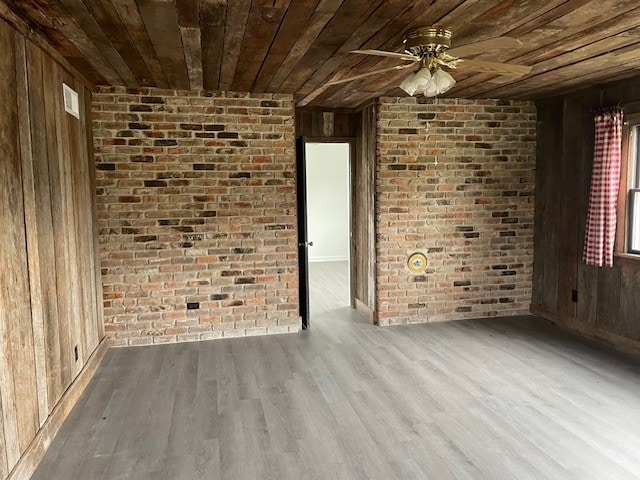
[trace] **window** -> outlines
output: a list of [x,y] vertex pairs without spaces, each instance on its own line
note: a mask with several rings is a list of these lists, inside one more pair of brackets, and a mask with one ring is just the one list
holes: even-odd
[[623,153],[621,173],[620,193],[619,198],[622,208],[619,209],[619,234],[620,247],[618,251],[622,253],[640,255],[640,114],[632,114],[628,116],[623,138]]
[[629,201],[628,205],[629,211],[629,242],[628,249],[629,253],[640,254],[640,188],[634,188],[629,190]]

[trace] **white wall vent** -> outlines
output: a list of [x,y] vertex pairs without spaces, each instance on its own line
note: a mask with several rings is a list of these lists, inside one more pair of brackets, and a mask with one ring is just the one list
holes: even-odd
[[77,92],[67,85],[68,84],[63,83],[64,103],[65,107],[65,111],[69,113],[75,117],[79,119],[80,117],[78,96]]

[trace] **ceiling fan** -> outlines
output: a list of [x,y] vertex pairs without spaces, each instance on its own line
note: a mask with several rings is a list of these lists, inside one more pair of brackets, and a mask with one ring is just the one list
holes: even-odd
[[420,64],[420,69],[402,81],[399,87],[411,96],[422,94],[431,97],[444,93],[452,88],[455,84],[455,79],[441,67],[455,69],[459,67],[477,72],[492,73],[501,75],[522,76],[530,72],[530,66],[467,59],[461,57],[478,54],[497,49],[514,48],[521,46],[521,42],[514,38],[503,36],[458,47],[451,48],[452,31],[447,28],[436,26],[420,27],[408,33],[403,42],[405,46],[405,53],[401,53],[378,50],[355,50],[350,53],[389,57],[411,62],[411,63],[373,71],[347,78],[330,81],[327,86],[336,85],[395,70],[415,68],[416,64]]

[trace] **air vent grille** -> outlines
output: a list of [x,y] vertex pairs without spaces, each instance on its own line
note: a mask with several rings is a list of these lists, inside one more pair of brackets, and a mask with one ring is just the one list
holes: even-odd
[[68,84],[63,83],[64,103],[65,107],[65,111],[79,119],[80,117],[78,96],[77,92],[67,85]]

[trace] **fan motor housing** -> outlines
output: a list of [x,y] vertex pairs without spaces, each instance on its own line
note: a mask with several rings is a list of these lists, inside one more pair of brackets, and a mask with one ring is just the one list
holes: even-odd
[[452,31],[448,27],[430,26],[416,29],[406,34],[404,41],[405,49],[415,55],[424,55],[433,52],[438,52],[443,51],[449,48],[451,44]]

